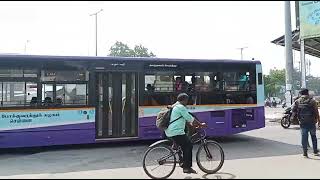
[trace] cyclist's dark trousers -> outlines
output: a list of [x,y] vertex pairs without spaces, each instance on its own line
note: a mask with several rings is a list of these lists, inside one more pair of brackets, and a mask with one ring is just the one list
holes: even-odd
[[192,152],[193,146],[189,139],[187,135],[178,135],[171,138],[180,146],[181,146],[183,153],[183,168],[191,168],[192,166]]

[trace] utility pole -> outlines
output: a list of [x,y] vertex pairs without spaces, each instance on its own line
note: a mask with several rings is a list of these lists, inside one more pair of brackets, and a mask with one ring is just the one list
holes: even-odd
[[95,52],[96,50],[95,54],[97,57],[97,50],[98,52],[97,48],[98,49],[97,45],[98,47],[97,38],[97,17],[98,13],[102,12],[103,10],[104,9],[100,9],[99,11],[90,15],[91,16],[93,16],[94,14],[95,18],[95,42],[96,48]]
[[311,59],[308,60],[309,64],[308,63],[309,66],[309,76],[311,76]]
[[28,39],[25,43],[24,50],[24,54],[26,54],[27,50],[27,44],[31,41],[29,40]]
[[285,10],[285,47],[286,67],[286,101],[287,105],[292,104],[292,87],[293,79],[292,81],[293,69],[293,65],[292,46],[292,33],[291,20],[291,16],[290,1],[286,1],[284,2]]
[[300,39],[300,51],[301,67],[301,88],[306,88],[306,63],[304,45],[304,39]]
[[241,60],[243,60],[243,51],[245,48],[249,48],[247,47],[240,47],[242,48],[238,48],[236,49],[240,49],[241,53]]

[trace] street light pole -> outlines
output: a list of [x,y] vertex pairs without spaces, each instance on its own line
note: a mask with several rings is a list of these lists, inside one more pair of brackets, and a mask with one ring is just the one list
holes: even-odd
[[98,50],[97,45],[98,47],[97,38],[97,18],[98,12],[99,14],[102,10],[103,12],[103,9],[100,9],[99,11],[90,15],[91,16],[93,16],[94,14],[95,18],[95,38],[96,50],[95,54],[97,57],[97,48]]
[[243,51],[245,48],[249,48],[247,47],[242,47],[237,49],[240,49],[241,53],[241,60],[243,60]]
[[291,16],[290,1],[284,1],[285,17],[285,49],[286,69],[286,103],[289,105],[293,104],[292,103],[292,87],[293,81],[292,77],[293,73],[293,65],[292,46],[292,33],[291,20]]
[[30,41],[31,40],[27,40],[25,43],[24,50],[24,54],[26,54],[27,49],[27,45]]
[[300,49],[301,67],[301,88],[306,88],[306,66],[305,51],[304,39],[301,39],[300,42],[301,43],[300,46],[301,46]]

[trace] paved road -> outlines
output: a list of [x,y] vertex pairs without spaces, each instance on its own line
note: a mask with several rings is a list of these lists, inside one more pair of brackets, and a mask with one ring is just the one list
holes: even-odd
[[266,107],[265,110],[266,119],[269,120],[273,121],[278,120],[280,119],[283,114],[285,109],[284,109],[280,107],[276,108],[272,108]]
[[[141,162],[143,154],[147,147],[152,142],[148,142],[94,145],[89,145],[49,148],[42,149],[37,152],[36,149],[27,149],[11,151],[1,151],[0,158],[0,178],[117,178],[129,178],[133,179],[144,178],[148,178],[144,173],[141,167]],[[183,174],[181,168],[177,168],[171,178],[181,178],[190,179],[199,178],[218,179],[247,178],[318,178],[319,176],[317,172],[320,168],[320,163],[316,162],[320,158],[314,157],[307,159],[302,158],[301,153],[299,130],[296,126],[286,130],[282,129],[278,124],[269,125],[265,128],[228,137],[216,139],[220,143],[225,151],[226,160],[224,165],[219,173],[212,175],[206,175],[200,171],[195,163],[194,166],[199,174],[193,175],[189,175]],[[267,115],[271,111],[267,110]],[[193,149],[196,151],[197,147]]]

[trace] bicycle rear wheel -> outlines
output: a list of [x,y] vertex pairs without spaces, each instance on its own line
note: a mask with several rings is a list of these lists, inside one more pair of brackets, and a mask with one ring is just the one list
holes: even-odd
[[220,170],[224,163],[224,152],[222,148],[217,142],[213,141],[208,141],[205,143],[200,145],[196,155],[196,160],[197,164],[202,171],[208,174],[212,174],[217,172]]
[[165,145],[159,145],[152,147],[147,150],[143,158],[143,167],[144,171],[150,178],[157,179],[164,179],[169,177],[174,172],[176,165],[176,158],[173,151],[169,146]]

